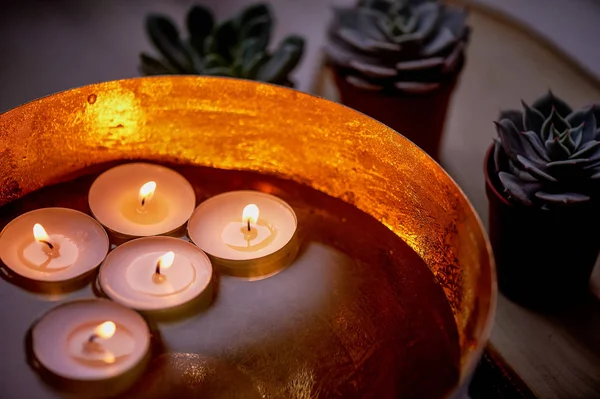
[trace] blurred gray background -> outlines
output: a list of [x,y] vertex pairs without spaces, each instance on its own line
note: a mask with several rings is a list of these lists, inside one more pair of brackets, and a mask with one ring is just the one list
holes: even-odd
[[[183,24],[185,13],[194,2],[209,5],[220,19],[230,16],[253,0],[3,0],[0,11],[0,112],[45,95],[70,88],[96,82],[138,76],[138,52],[151,49],[144,33],[144,16],[151,11],[169,14],[178,24]],[[600,37],[600,3],[596,0],[464,0],[463,3],[482,3],[524,24],[559,47],[590,74],[600,77],[600,54],[595,43]],[[307,39],[306,53],[295,75],[298,89],[312,92],[315,77],[320,66],[320,53],[325,27],[331,15],[331,7],[335,4],[353,4],[355,0],[271,0],[278,22],[275,28],[275,42],[288,33],[299,33]]]

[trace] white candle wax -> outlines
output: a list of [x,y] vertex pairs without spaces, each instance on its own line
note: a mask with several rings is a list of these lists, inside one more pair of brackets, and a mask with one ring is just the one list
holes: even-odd
[[[33,351],[37,359],[46,369],[59,376],[74,380],[103,380],[121,375],[139,364],[149,350],[150,342],[150,333],[147,325],[142,317],[134,311],[107,300],[95,299],[93,300],[80,300],[60,305],[46,313],[32,328],[32,339]],[[110,324],[112,328],[98,328]]]
[[[185,241],[170,237],[146,237],[133,240],[120,246],[109,254],[100,269],[99,282],[102,289],[111,299],[124,305],[139,310],[156,310],[172,308],[182,305],[196,298],[206,290],[211,283],[212,275],[212,266],[209,258],[197,247]],[[159,261],[163,260],[171,254],[172,263],[160,263],[161,267],[157,268]]]
[[195,204],[195,193],[189,182],[178,173],[170,169],[159,165],[144,163],[131,163],[118,166],[108,170],[100,175],[91,186],[88,200],[93,215],[108,229],[118,234],[129,237],[137,237],[158,235],[170,233],[184,225],[193,211]]
[[75,210],[64,208],[43,208],[23,214],[12,221],[0,232],[0,258],[4,264],[14,272],[28,279],[40,281],[53,282],[70,280],[87,273],[99,265],[107,254],[109,247],[109,241],[106,233],[100,224],[88,215]]
[[[286,256],[281,251],[286,249],[295,236],[297,225],[296,215],[291,207],[284,201],[274,196],[256,191],[237,191],[221,194],[213,197],[199,205],[194,212],[188,223],[188,233],[192,241],[213,258],[214,261],[222,265],[227,264],[227,271],[231,272],[233,268],[253,267],[257,265],[256,260],[272,260]],[[242,271],[240,275],[246,275]]]

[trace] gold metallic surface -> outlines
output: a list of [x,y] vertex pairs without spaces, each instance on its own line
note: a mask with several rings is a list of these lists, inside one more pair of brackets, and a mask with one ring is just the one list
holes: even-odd
[[428,156],[399,134],[371,118],[338,104],[292,90],[275,86],[231,79],[199,77],[156,77],[101,83],[67,91],[26,104],[0,116],[0,206],[46,185],[68,180],[78,169],[103,162],[124,159],[142,159],[208,166],[225,169],[251,170],[295,180],[350,203],[377,219],[405,241],[423,258],[443,288],[454,312],[461,340],[463,376],[472,368],[488,335],[495,302],[495,274],[489,246],[480,223],[470,204],[448,175]]

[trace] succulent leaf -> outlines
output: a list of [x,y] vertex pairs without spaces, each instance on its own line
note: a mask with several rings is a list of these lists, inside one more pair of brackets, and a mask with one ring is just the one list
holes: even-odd
[[580,203],[589,201],[590,197],[584,194],[576,193],[572,193],[568,192],[556,194],[548,193],[541,191],[535,193],[536,197],[548,203],[563,204],[567,205],[568,204]]
[[227,62],[223,57],[216,53],[212,53],[207,55],[204,61],[204,68],[207,69],[211,69],[217,67],[222,67],[227,65],[228,63]]
[[393,52],[400,51],[401,47],[399,44],[375,40],[364,36],[357,32],[357,31],[345,28],[341,28],[337,33],[338,36],[347,43],[359,50],[368,52],[375,51],[386,51]]
[[231,62],[235,57],[235,51],[238,41],[237,42],[238,34],[238,27],[234,20],[230,20],[216,27],[209,51],[218,54],[228,62]]
[[455,46],[458,39],[456,38],[448,28],[444,28],[440,30],[440,34],[436,36],[436,38],[427,44],[423,49],[423,54],[427,57],[432,57],[438,54],[443,52],[449,48]]
[[587,142],[594,139],[597,124],[600,120],[597,120],[594,114],[591,109],[590,109],[582,123],[583,123],[582,132],[582,141]]
[[294,69],[299,62],[303,52],[304,40],[298,36],[289,36],[283,41],[279,47],[273,54],[271,58],[262,66],[257,75],[257,79],[266,82],[275,82],[285,77]]
[[522,104],[525,111],[523,115],[523,124],[525,129],[529,131],[540,132],[545,120],[543,114],[536,109],[531,107],[522,100]]
[[583,131],[583,123],[578,126],[570,129],[571,137],[572,135],[575,145],[576,149],[580,147],[582,141]]
[[600,123],[600,104],[593,104],[587,108],[591,108],[597,122]]
[[189,41],[194,50],[201,56],[204,54],[204,42],[211,32],[214,26],[214,18],[212,12],[207,8],[201,5],[196,5],[191,8],[187,15],[186,22],[187,29],[190,36]]
[[519,132],[514,124],[511,120],[507,119],[502,119],[498,122],[494,122],[496,126],[497,132],[506,153],[510,159],[515,160],[520,151],[521,145],[521,139],[519,135]]
[[378,91],[382,89],[382,87],[369,82],[358,77],[353,75],[349,75],[346,77],[346,81],[351,84],[362,89],[370,91]]
[[590,163],[593,163],[600,162],[600,152],[598,149],[591,154],[592,155],[588,154],[588,158],[590,161]]
[[350,66],[361,72],[366,76],[378,78],[381,77],[386,77],[390,78],[397,75],[397,70],[393,68],[390,68],[383,66],[374,65],[362,62],[358,60],[354,60],[350,62]]
[[511,120],[519,132],[520,131],[524,131],[525,129],[523,123],[523,117],[524,117],[522,112],[518,110],[502,110],[504,111],[500,111],[499,121],[500,120],[507,119]]
[[465,50],[465,46],[464,42],[459,42],[450,55],[445,59],[444,64],[443,73],[450,73],[458,68],[460,64],[461,56]]
[[[549,116],[544,122],[541,129],[541,137],[545,140],[552,138],[557,137],[560,132],[562,132],[570,128],[570,126],[559,114],[555,108],[552,108],[550,112]],[[557,132],[558,134],[552,135],[553,131]]]
[[419,23],[416,32],[419,40],[425,40],[435,35],[436,30],[440,25],[442,21],[442,6],[437,2],[427,2],[415,7],[415,13],[419,18]]
[[569,124],[571,127],[579,126],[585,121],[589,112],[591,112],[591,107],[587,107],[589,108],[586,108],[574,111],[566,116],[565,119]]
[[543,186],[538,182],[524,182],[517,177],[511,174],[504,172],[500,172],[499,177],[503,185],[510,196],[515,198],[527,205],[531,205],[533,202],[529,199]]
[[531,175],[541,180],[552,182],[557,182],[557,179],[552,176],[541,169],[540,167],[521,155],[517,155],[517,159],[526,171]]
[[549,162],[546,166],[550,168],[558,166],[574,166],[582,164],[586,164],[589,163],[589,159],[585,158],[573,158],[575,159],[570,159],[557,161]]
[[598,150],[600,146],[600,142],[598,141],[593,140],[586,143],[580,147],[578,151],[571,155],[570,158],[576,158],[592,152],[598,152]]
[[340,28],[344,27],[353,30],[362,32],[364,36],[375,40],[384,41],[388,40],[392,37],[388,26],[382,24],[386,17],[379,11],[368,8],[363,8],[353,9],[336,7],[334,10],[335,21],[337,21],[336,26]]
[[510,173],[516,176],[520,179],[524,181],[537,181],[537,179],[530,174],[519,166],[515,165],[515,164],[512,160],[508,160],[508,169]]
[[268,5],[264,3],[258,3],[249,6],[243,10],[240,14],[238,18],[238,22],[240,26],[244,26],[256,19],[261,19],[265,18],[272,22],[270,10]]
[[429,58],[418,60],[405,61],[396,63],[396,69],[401,71],[418,70],[426,68],[440,67],[440,66],[444,65],[445,60],[440,57],[436,57],[432,58]]
[[560,132],[553,124],[550,127],[550,135],[549,139],[562,139],[564,136],[564,132]]
[[397,16],[394,20],[394,26],[400,34],[405,34],[413,32],[417,28],[418,21],[417,16],[412,15],[407,18],[399,18]]
[[527,131],[522,133],[526,138],[531,146],[535,151],[536,153],[543,161],[550,162],[550,159],[544,147],[544,146],[539,137],[535,132],[531,131]]
[[559,140],[557,136],[555,138],[547,140],[545,143],[545,147],[547,150],[548,156],[553,160],[559,160],[567,158],[571,155],[569,151]]
[[360,0],[358,3],[358,7],[361,8],[371,9],[379,11],[383,13],[389,13],[391,8],[392,3],[388,0]]
[[433,83],[411,82],[397,82],[393,85],[398,89],[407,93],[427,93],[436,89],[441,85],[438,83]]
[[567,116],[573,112],[570,106],[562,100],[558,98],[550,91],[547,94],[541,97],[532,104],[532,107],[535,108],[543,114],[547,118],[551,113],[554,108],[560,115]]
[[173,74],[178,73],[170,66],[164,62],[154,58],[144,53],[140,53],[140,67],[143,73],[147,75],[160,75]]
[[516,162],[518,155],[524,155],[538,165],[545,165],[546,160],[539,156],[534,146],[525,133],[520,133],[516,128],[513,122],[507,119],[502,119],[500,122],[496,123],[497,130],[505,151],[509,158]]
[[242,73],[245,78],[252,79],[256,80],[257,78],[258,72],[262,67],[271,57],[266,53],[258,53],[260,54],[255,54],[253,59],[247,64],[243,65],[242,69]]
[[152,14],[146,18],[146,30],[153,44],[158,48],[161,53],[167,60],[178,72],[187,73],[194,73],[193,63],[182,42],[178,31],[176,27],[168,17]]
[[568,156],[572,156],[571,155],[575,149],[575,143],[571,136],[570,131],[568,130],[563,134],[562,134],[559,140],[559,142],[565,146],[568,150],[570,155]]
[[264,17],[256,18],[247,24],[242,26],[240,34],[240,39],[242,42],[251,38],[256,39],[257,45],[257,51],[265,51],[267,47],[270,40],[272,26],[272,22],[270,18]]
[[206,70],[206,74],[212,76],[232,76],[233,74],[232,69],[228,67],[224,67],[214,66],[216,67],[208,68]]
[[457,38],[461,40],[468,34],[469,30],[467,26],[467,13],[460,9],[446,6],[443,6],[442,20],[442,24],[446,26],[453,34]]
[[502,144],[500,140],[495,138],[494,143],[494,149],[493,154],[494,160],[495,170],[501,170],[501,158],[500,156],[502,148]]
[[243,41],[241,47],[241,58],[240,63],[242,70],[242,75],[247,78],[254,79],[262,61],[266,58],[266,53],[262,50],[263,46],[259,38],[252,37]]

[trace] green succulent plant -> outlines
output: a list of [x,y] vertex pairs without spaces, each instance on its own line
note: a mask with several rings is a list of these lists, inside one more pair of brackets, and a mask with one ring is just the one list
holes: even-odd
[[463,63],[465,47],[468,39],[470,30],[466,23],[466,13],[463,9],[445,6],[439,0],[360,0],[357,7],[337,8],[329,32],[329,39],[325,50],[330,61],[346,79],[350,83],[360,88],[371,90],[382,90],[395,92],[420,93],[431,92],[447,81],[453,80]]
[[273,53],[269,52],[268,47],[274,22],[267,4],[255,4],[244,9],[239,15],[220,24],[216,24],[212,12],[206,7],[199,5],[193,6],[187,14],[186,23],[188,36],[185,40],[181,38],[179,31],[168,16],[152,14],[146,17],[146,31],[151,41],[160,54],[161,58],[156,58],[144,53],[140,54],[140,70],[147,75],[184,74],[193,74],[234,77],[255,80],[289,86],[294,86],[288,75],[298,65],[303,53],[304,41],[301,37],[293,35],[284,39]]
[[545,209],[588,203],[600,200],[600,105],[594,105],[575,111],[562,100],[550,92],[534,102],[531,106],[523,102],[523,111],[505,111],[501,113],[499,122],[496,122],[498,137],[495,141],[494,156],[494,164],[501,183],[509,197],[522,204],[529,206],[539,206]]

